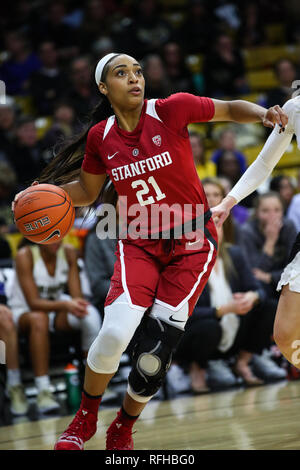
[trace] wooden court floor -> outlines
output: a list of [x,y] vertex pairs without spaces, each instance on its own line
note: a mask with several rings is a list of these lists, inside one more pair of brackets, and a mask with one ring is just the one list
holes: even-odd
[[[136,424],[134,438],[136,450],[300,450],[300,381],[293,382],[283,382],[250,389],[240,389],[197,396],[185,396],[168,401],[153,401],[149,403]],[[0,428],[0,450],[51,450],[56,439],[70,422],[71,417],[49,418],[32,422],[24,422]],[[86,450],[105,450],[105,431],[115,416],[116,409],[102,409],[99,414],[98,430],[96,434],[86,445]]]

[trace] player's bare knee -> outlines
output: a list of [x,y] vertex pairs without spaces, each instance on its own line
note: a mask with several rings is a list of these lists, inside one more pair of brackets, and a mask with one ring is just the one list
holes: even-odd
[[44,312],[32,312],[28,313],[29,317],[28,317],[30,329],[35,332],[38,333],[48,333],[49,326],[49,322],[48,315]]

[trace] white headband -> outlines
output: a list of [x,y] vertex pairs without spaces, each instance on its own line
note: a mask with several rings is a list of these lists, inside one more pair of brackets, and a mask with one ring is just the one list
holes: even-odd
[[98,62],[98,63],[95,70],[95,79],[98,86],[100,82],[102,77],[103,70],[108,61],[112,59],[115,56],[119,54],[117,53],[110,53],[106,55]]

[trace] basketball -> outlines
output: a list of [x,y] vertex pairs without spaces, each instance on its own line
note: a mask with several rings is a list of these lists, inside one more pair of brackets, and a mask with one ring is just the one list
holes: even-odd
[[55,243],[63,239],[71,229],[73,225],[75,217],[75,209],[69,196],[62,188],[49,184],[39,184],[27,188],[20,196],[15,205],[14,212],[15,222],[18,229],[24,237],[33,242],[43,244],[50,244]]

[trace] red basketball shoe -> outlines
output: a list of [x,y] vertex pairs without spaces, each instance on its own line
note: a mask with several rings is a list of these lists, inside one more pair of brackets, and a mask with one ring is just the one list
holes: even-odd
[[108,429],[106,435],[106,450],[134,450],[134,445],[132,437],[132,425],[128,425],[124,424],[120,418],[121,413],[119,410],[117,416]]
[[84,443],[90,439],[95,433],[97,429],[97,417],[96,415],[81,408],[77,412],[72,422],[71,423],[61,436],[60,436],[55,445],[54,450],[84,450]]

